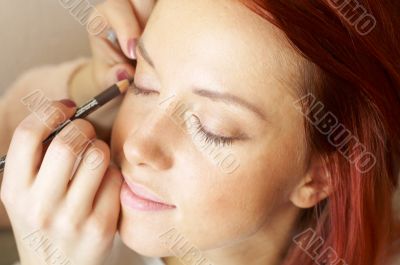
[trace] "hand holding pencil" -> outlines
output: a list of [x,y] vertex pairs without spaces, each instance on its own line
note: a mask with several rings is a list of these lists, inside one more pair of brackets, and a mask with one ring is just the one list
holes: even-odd
[[[57,257],[60,264],[75,264],[96,265],[103,264],[111,249],[113,239],[117,230],[117,223],[120,212],[120,192],[123,179],[118,168],[110,163],[110,147],[104,142],[99,140],[93,125],[84,119],[73,117],[80,113],[90,113],[85,110],[95,103],[93,97],[100,94],[120,80],[131,78],[135,72],[135,62],[131,52],[135,47],[134,39],[139,37],[155,2],[154,0],[143,1],[119,0],[120,6],[115,5],[116,1],[107,1],[96,8],[107,20],[108,24],[116,33],[117,45],[112,45],[106,35],[89,36],[91,45],[93,58],[71,78],[69,93],[71,97],[82,108],[70,107],[57,101],[51,103],[51,107],[60,109],[65,115],[64,124],[59,127],[60,121],[55,117],[49,117],[49,126],[40,121],[34,112],[19,124],[9,149],[1,189],[1,199],[5,206],[14,231],[21,264],[41,264],[42,260],[35,250],[29,248],[27,242],[36,238],[47,238],[58,250]],[[91,115],[93,121],[106,128],[111,127],[113,119],[107,106],[97,113],[104,112],[108,113],[96,120],[96,112]],[[73,141],[69,140],[74,131],[79,131],[83,139]]]
[[[8,153],[1,189],[1,199],[5,206],[12,224],[22,264],[42,264],[34,248],[29,248],[27,241],[37,238],[51,238],[53,244],[61,250],[56,257],[61,257],[60,264],[67,264],[65,259],[70,259],[70,264],[100,265],[107,255],[115,234],[120,206],[119,196],[123,178],[118,168],[110,163],[110,150],[106,143],[96,138],[94,126],[83,118],[109,101],[126,92],[133,80],[122,80],[77,109],[71,100],[52,101],[45,107],[39,108],[20,123],[14,133]],[[89,242],[85,248],[85,255],[82,255],[82,242]]]
[[[92,99],[82,106],[78,108],[76,112],[71,119],[69,119],[56,127],[56,128],[43,142],[44,145],[50,143],[57,135],[59,133],[66,127],[75,119],[84,118],[116,97],[126,92],[129,86],[133,83],[133,79],[128,80],[123,80],[115,84],[103,92],[96,96]],[[0,173],[4,171],[6,160],[6,156],[0,157]]]

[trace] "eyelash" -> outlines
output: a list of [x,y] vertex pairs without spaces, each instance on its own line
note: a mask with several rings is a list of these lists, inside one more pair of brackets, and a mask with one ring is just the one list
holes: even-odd
[[133,93],[136,95],[140,95],[138,94],[142,95],[147,96],[153,93],[157,93],[158,92],[143,89],[138,87],[134,85],[132,87]]
[[[205,143],[209,143],[210,142],[217,146],[230,146],[235,140],[235,138],[220,136],[212,133],[206,130],[201,123],[199,118],[197,116],[193,115],[192,115],[195,119],[196,133],[200,133],[204,136],[205,140],[204,138]],[[147,96],[158,92],[143,89],[135,86],[132,86],[134,95],[140,95]]]
[[235,139],[234,138],[221,136],[214,134],[206,130],[200,122],[200,120],[197,116],[193,115],[192,115],[195,119],[196,133],[200,132],[205,138],[204,140],[206,144],[207,143],[212,142],[214,145],[219,146],[231,146]]

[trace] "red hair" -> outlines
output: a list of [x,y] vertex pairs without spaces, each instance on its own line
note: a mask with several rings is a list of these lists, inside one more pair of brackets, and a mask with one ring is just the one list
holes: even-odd
[[[286,254],[285,265],[337,264],[364,265],[384,264],[386,250],[394,239],[394,220],[392,208],[392,199],[397,183],[397,172],[395,172],[394,155],[399,150],[400,118],[400,35],[397,31],[400,27],[400,2],[396,0],[286,0],[240,0],[249,8],[281,29],[295,49],[320,69],[318,80],[322,82],[312,82],[301,91],[306,95],[310,93],[337,117],[341,123],[376,158],[372,168],[365,172],[358,170],[357,163],[350,163],[336,147],[309,122],[305,121],[306,134],[311,151],[321,155],[324,159],[334,191],[329,198],[320,203],[313,209],[305,210],[293,234],[294,240],[304,240],[311,236],[322,239],[317,242],[320,246],[310,254],[293,241]],[[357,155],[361,153],[356,143],[349,141],[343,146]],[[303,107],[305,112],[315,116],[309,102],[304,102]],[[326,249],[330,249],[336,253],[329,259]],[[326,255],[324,264],[322,255]]]

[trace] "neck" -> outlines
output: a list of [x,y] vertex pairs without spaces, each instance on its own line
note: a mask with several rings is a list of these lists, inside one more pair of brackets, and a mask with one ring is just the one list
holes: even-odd
[[[300,210],[292,206],[287,207],[287,204],[284,211],[283,210],[272,219],[268,220],[259,230],[249,237],[220,248],[208,250],[202,252],[202,258],[204,258],[204,264],[233,265],[251,264],[258,265],[263,265],[267,264],[272,265],[277,265],[281,264],[284,258],[286,251],[292,240],[291,235],[300,211]],[[166,265],[171,265],[182,264],[182,263],[179,257],[167,257],[162,259]]]

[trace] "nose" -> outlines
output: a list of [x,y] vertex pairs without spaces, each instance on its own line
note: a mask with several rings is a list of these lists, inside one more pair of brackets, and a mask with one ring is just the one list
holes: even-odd
[[163,109],[155,109],[141,119],[138,125],[134,127],[132,131],[126,139],[123,145],[123,152],[128,162],[133,166],[149,167],[158,170],[166,170],[172,167],[174,162],[173,153],[173,148],[176,148],[177,139],[179,138],[177,134],[179,133],[174,123],[168,115]]

